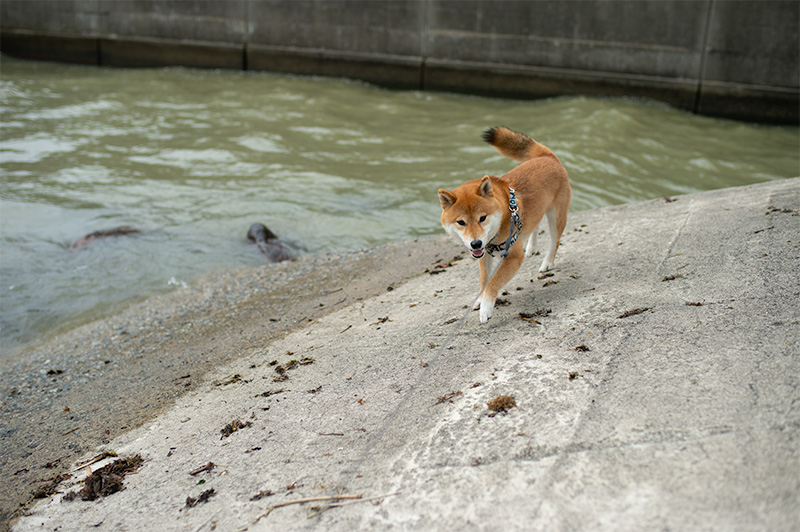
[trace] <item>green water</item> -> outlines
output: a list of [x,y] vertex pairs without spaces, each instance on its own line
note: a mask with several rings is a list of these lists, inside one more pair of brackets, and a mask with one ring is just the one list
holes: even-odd
[[[0,148],[0,324],[4,349],[78,322],[115,311],[134,298],[178,288],[205,273],[219,269],[263,264],[265,258],[244,238],[249,224],[262,221],[283,239],[295,255],[344,251],[441,232],[436,191],[485,174],[503,174],[515,165],[479,140],[482,130],[500,123],[531,135],[555,151],[569,171],[574,191],[573,210],[798,176],[798,128],[767,127],[695,116],[643,101],[568,98],[539,101],[514,101],[435,93],[387,91],[357,82],[244,72],[177,69],[110,69],[24,61],[1,57],[0,64],[1,143]],[[141,228],[141,234],[99,241],[83,250],[68,247],[86,233],[124,225]]]

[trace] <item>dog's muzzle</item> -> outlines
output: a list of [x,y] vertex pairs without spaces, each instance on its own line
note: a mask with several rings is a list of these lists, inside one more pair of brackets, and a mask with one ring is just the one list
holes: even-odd
[[473,240],[470,244],[470,248],[473,258],[480,259],[484,254],[484,248],[482,240]]

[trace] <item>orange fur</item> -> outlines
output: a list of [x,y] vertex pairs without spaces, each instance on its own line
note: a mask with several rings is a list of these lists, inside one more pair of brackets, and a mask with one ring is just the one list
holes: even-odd
[[[503,176],[485,176],[480,179],[469,181],[450,191],[441,188],[438,192],[443,211],[441,221],[446,231],[460,239],[475,257],[479,259],[482,294],[479,299],[481,323],[485,323],[491,317],[497,295],[502,287],[517,273],[525,257],[521,241],[527,240],[526,253],[532,255],[539,223],[546,214],[550,230],[551,244],[539,271],[551,269],[565,225],[571,197],[571,189],[566,171],[552,151],[525,135],[504,127],[496,127],[485,132],[483,138],[505,156],[523,162]],[[512,222],[509,206],[509,187],[514,189],[523,225],[516,243],[491,277],[491,257],[484,251],[487,244],[502,244],[509,234]]]

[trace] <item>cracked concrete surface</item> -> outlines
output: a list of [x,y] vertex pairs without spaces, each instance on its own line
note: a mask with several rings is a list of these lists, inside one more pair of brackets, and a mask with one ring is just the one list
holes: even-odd
[[[536,259],[528,260],[506,289],[490,323],[482,327],[473,311],[455,335],[450,334],[477,291],[477,266],[470,260],[460,261],[438,274],[418,276],[391,292],[354,302],[264,346],[247,349],[151,423],[115,439],[103,447],[123,455],[141,454],[146,462],[139,472],[125,478],[126,489],[97,503],[63,501],[60,494],[38,505],[15,525],[18,531],[50,529],[163,530],[442,530],[796,530],[800,525],[800,342],[800,275],[800,178],[579,213],[571,215],[552,277],[539,279]],[[336,507],[329,501],[277,506],[297,499],[359,493],[373,500]],[[486,402],[502,394],[514,396],[517,406],[504,413],[489,412]],[[253,424],[221,439],[220,429],[236,418]],[[185,500],[213,487],[207,503],[188,508]],[[285,371],[286,381],[274,368],[305,358],[314,361]],[[80,487],[81,473],[60,486],[61,493]],[[519,313],[539,311],[538,323],[520,319]],[[188,473],[211,461],[215,467],[194,477]]]

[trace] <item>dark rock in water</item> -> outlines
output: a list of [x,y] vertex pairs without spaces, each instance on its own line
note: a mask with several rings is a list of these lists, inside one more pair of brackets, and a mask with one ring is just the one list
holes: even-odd
[[271,262],[279,262],[291,259],[291,258],[282,245],[275,234],[265,226],[259,223],[255,223],[250,226],[247,235],[248,239],[256,243],[260,249]]
[[74,243],[69,247],[73,249],[85,247],[97,239],[101,238],[127,235],[140,233],[140,230],[129,226],[125,226],[107,230],[97,231],[86,235]]

